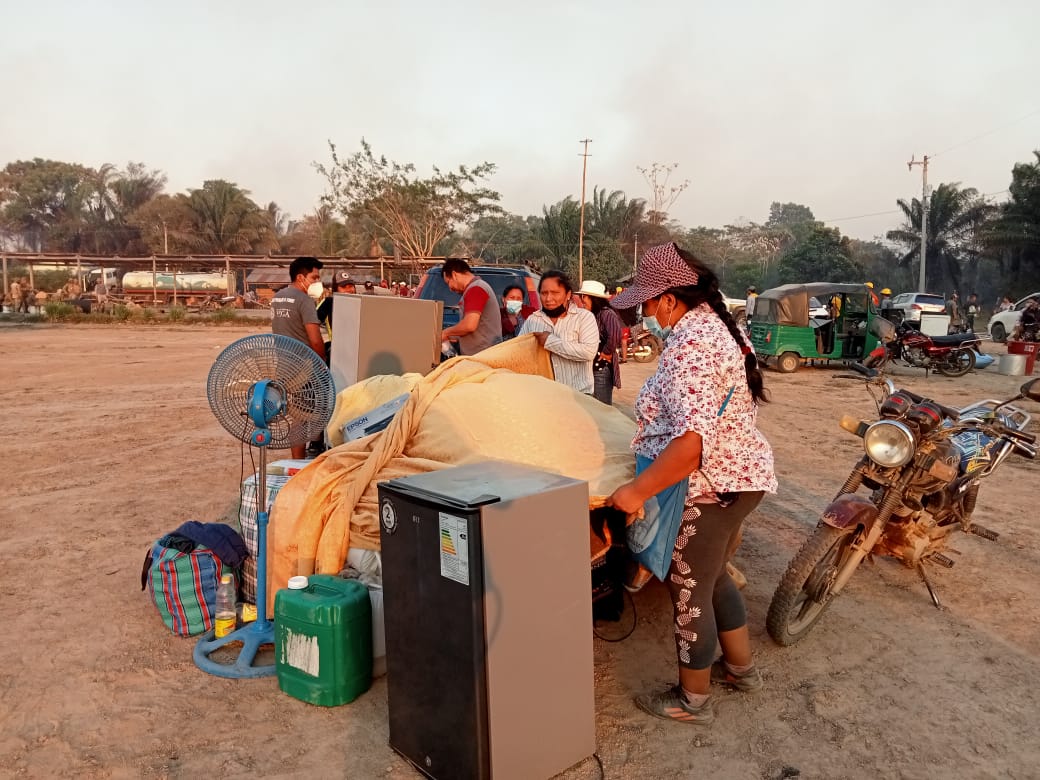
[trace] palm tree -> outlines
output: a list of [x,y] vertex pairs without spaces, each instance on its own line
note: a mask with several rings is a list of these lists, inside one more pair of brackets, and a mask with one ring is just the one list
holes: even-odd
[[185,200],[192,213],[193,229],[205,250],[214,254],[231,254],[264,251],[277,248],[277,238],[269,222],[269,214],[249,198],[249,193],[231,182],[220,180],[207,180],[200,189],[190,190]]
[[114,250],[115,243],[113,237],[113,224],[117,211],[116,204],[110,187],[117,174],[117,169],[113,164],[105,163],[96,170],[91,170],[82,183],[82,192],[80,198],[83,208],[82,214],[84,225],[81,232],[87,237],[93,251],[97,254]]
[[550,266],[564,271],[577,258],[580,220],[580,205],[570,196],[551,206],[543,206],[543,217],[538,233],[550,256]]
[[1009,200],[998,208],[999,215],[984,227],[982,236],[984,244],[996,255],[1000,264],[1005,288],[1024,289],[1032,286],[1040,275],[1040,151],[1035,151],[1035,162],[1016,164],[1013,169]]
[[645,201],[641,199],[628,200],[624,192],[619,190],[610,192],[594,187],[592,202],[587,205],[587,234],[593,232],[622,243],[630,243],[644,219],[645,209]]
[[[993,212],[994,207],[983,199],[975,188],[961,189],[959,183],[943,183],[933,190],[929,199],[926,290],[940,290],[948,292],[961,290],[965,266],[978,260],[976,245],[976,232]],[[921,200],[913,199],[910,203],[900,198],[897,202],[905,217],[903,227],[887,232],[887,238],[903,246],[905,251],[898,261],[899,265],[906,267],[920,264],[921,232]]]
[[109,185],[119,217],[124,221],[135,211],[149,201],[161,194],[167,181],[165,174],[158,170],[148,171],[143,163],[131,163]]

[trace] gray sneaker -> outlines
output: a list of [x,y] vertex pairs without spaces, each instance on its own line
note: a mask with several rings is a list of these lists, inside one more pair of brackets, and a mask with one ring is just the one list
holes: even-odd
[[731,687],[742,692],[750,693],[763,688],[763,680],[756,666],[746,672],[738,674],[730,671],[723,660],[714,662],[711,668],[711,681]]
[[711,724],[715,718],[714,706],[715,698],[710,696],[704,703],[697,707],[688,704],[682,694],[680,686],[676,685],[663,692],[646,694],[635,697],[635,703],[642,710],[656,717],[681,723],[706,726]]

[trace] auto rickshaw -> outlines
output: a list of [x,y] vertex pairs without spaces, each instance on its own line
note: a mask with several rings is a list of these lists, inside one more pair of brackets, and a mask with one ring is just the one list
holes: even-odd
[[[860,361],[877,346],[878,339],[870,325],[880,315],[872,301],[869,288],[862,284],[828,283],[787,284],[764,291],[755,300],[753,312],[749,325],[752,343],[759,358],[768,364],[769,358],[775,358],[775,366],[781,373],[795,372],[804,360],[827,360]],[[827,311],[810,310],[810,298],[816,298]]]

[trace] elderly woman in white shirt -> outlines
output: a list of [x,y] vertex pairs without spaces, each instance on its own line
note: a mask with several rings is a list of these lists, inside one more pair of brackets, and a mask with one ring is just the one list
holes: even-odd
[[556,381],[565,384],[582,393],[592,394],[594,389],[593,364],[600,342],[599,327],[593,313],[572,304],[573,287],[567,276],[560,271],[550,270],[542,275],[539,285],[539,292],[542,308],[530,316],[523,324],[520,335],[534,333],[539,342],[550,354]]

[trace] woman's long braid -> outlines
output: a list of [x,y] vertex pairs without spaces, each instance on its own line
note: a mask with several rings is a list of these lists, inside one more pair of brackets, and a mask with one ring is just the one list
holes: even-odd
[[764,380],[761,373],[757,356],[751,348],[726,305],[723,297],[718,288],[717,283],[713,283],[707,299],[708,304],[719,318],[726,326],[731,335],[744,354],[745,373],[749,389],[756,403],[764,403],[768,401],[768,396],[764,388]]
[[743,351],[749,348],[748,344],[727,307],[720,291],[715,287],[708,295],[707,302],[715,313],[726,326],[736,343]]
[[747,384],[755,402],[759,404],[768,402],[768,396],[764,388],[764,381],[756,354],[751,348],[726,306],[725,301],[719,289],[718,280],[713,271],[701,262],[691,253],[676,246],[676,251],[698,275],[699,281],[695,285],[673,288],[667,291],[672,293],[690,309],[703,302],[708,304],[713,311],[726,326],[731,336],[744,354],[744,362]]

